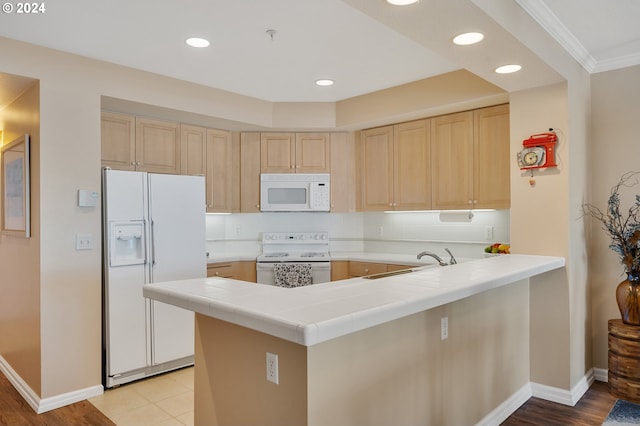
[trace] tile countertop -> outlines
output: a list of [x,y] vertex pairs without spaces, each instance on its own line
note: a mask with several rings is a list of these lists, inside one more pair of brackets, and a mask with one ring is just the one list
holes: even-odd
[[[383,253],[361,252],[331,252],[331,260],[336,261],[357,261],[418,266],[423,266],[436,265],[437,263],[432,257],[426,256],[421,259],[417,259],[417,256],[413,254],[397,254]],[[241,261],[255,261],[258,255],[254,254],[238,253],[210,253],[207,259],[207,264]],[[445,253],[438,254],[444,261],[449,262],[449,256]],[[461,262],[471,260],[458,258],[457,260]]]
[[429,266],[418,268],[415,272],[372,280],[363,278],[357,278],[290,289],[221,278],[205,278],[157,283],[144,286],[144,296],[268,334],[306,346],[310,346],[403,317],[462,299],[495,288],[507,285],[545,272],[564,267],[565,258],[556,257],[513,254],[469,261],[445,267]]

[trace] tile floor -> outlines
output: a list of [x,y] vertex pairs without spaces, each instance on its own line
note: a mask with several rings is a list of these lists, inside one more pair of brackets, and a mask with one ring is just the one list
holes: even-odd
[[123,385],[119,387],[105,390],[102,395],[89,399],[92,404],[119,426],[140,426],[144,425],[163,426],[181,426],[194,424],[194,400],[193,396],[194,382],[193,367],[183,369]]

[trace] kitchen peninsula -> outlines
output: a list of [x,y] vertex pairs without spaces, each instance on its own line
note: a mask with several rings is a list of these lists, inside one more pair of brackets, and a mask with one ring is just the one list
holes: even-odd
[[[549,274],[564,274],[564,258],[522,255],[507,255],[471,261],[445,267],[431,266],[418,268],[413,272],[377,279],[358,278],[290,289],[219,278],[198,279],[160,283],[144,286],[144,296],[196,312],[195,363],[195,423],[211,425],[351,425],[426,424],[463,425],[495,422],[507,415],[531,395],[529,384],[529,286]],[[278,385],[266,380],[266,352],[278,355]]]

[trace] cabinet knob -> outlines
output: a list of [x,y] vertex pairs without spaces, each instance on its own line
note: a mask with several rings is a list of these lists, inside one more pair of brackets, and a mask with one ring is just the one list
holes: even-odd
[[136,163],[132,161],[131,163],[130,161],[130,165],[132,166],[135,166],[136,164]]
[[365,273],[369,272],[369,270],[370,269],[366,268],[364,270]]
[[473,203],[473,202],[470,198],[468,201],[469,206],[470,205],[474,204]]
[[215,272],[215,275],[218,276],[219,276],[219,272]]

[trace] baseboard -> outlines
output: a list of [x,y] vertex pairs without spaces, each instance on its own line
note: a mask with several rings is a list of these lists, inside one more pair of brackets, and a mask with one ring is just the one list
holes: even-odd
[[527,383],[512,395],[495,409],[475,425],[478,426],[489,426],[498,425],[503,422],[529,399],[532,395],[531,384]]
[[594,372],[595,380],[596,380],[604,382],[608,382],[608,369],[593,368]]
[[58,408],[93,397],[103,394],[104,390],[102,385],[98,385],[63,394],[41,399],[17,373],[0,354],[0,370],[32,409],[38,414]]
[[597,369],[591,369],[587,373],[570,391],[531,382],[526,384],[512,395],[495,409],[475,425],[478,426],[488,426],[500,424],[504,421],[526,402],[531,396],[554,402],[560,403],[565,405],[574,406],[586,392],[594,380],[606,381],[607,375],[607,370]]
[[535,383],[531,383],[532,392],[534,397],[535,397],[569,406],[574,406],[580,399],[592,384],[595,378],[594,373],[594,369],[590,369],[584,377],[570,390],[562,389]]

